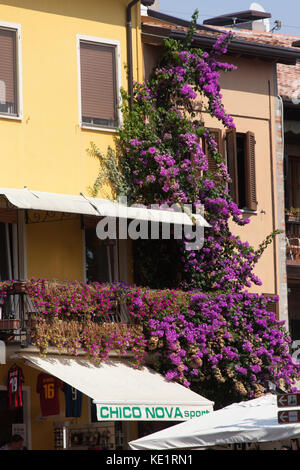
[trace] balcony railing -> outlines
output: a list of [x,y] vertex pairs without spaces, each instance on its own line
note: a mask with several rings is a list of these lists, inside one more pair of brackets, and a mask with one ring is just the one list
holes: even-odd
[[[41,317],[41,312],[37,307],[32,297],[29,293],[26,281],[12,281],[11,287],[7,288],[5,297],[2,298],[0,293],[0,340],[7,342],[19,344],[24,347],[28,347],[31,343],[32,334],[35,328],[37,317]],[[108,323],[125,324],[129,324],[129,316],[125,304],[117,300],[110,301],[110,307],[105,316],[95,315],[91,315],[90,320],[98,325],[105,322]]]
[[286,216],[286,257],[288,266],[300,267],[300,214],[295,212],[296,213],[287,213]]
[[286,239],[286,250],[287,264],[290,265],[299,265],[300,267],[300,236],[299,238],[294,236],[287,236]]
[[31,299],[26,295],[25,282],[14,282],[11,287],[8,287],[5,298],[0,298],[0,339],[5,341],[25,343],[26,345],[29,344],[30,324],[30,316],[34,309]]

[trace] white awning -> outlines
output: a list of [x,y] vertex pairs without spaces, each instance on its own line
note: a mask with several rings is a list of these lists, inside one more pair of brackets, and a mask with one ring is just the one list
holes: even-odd
[[[168,428],[146,436],[128,443],[133,450],[145,450],[198,449],[202,447],[221,446],[242,443],[263,443],[275,441],[283,441],[287,439],[300,438],[300,424],[297,420],[295,409],[287,408],[278,408],[276,395],[268,394],[258,398],[233,404],[216,411],[200,419],[194,419]],[[291,415],[291,421],[279,424],[278,419],[278,413],[282,410],[285,414],[287,419]]]
[[58,378],[80,391],[84,394],[92,398],[97,408],[97,420],[102,421],[140,420],[163,421],[184,421],[194,417],[199,417],[213,411],[214,403],[181,385],[177,383],[167,381],[163,376],[149,368],[137,369],[131,366],[127,362],[119,360],[111,360],[95,365],[86,359],[55,356],[42,357],[37,354],[31,354],[21,353],[20,355],[30,365]]
[[165,223],[194,226],[193,217],[196,222],[196,225],[206,227],[210,226],[200,214],[189,214],[179,211],[172,211],[165,209],[161,210],[127,206],[118,202],[105,199],[88,197],[83,195],[70,195],[29,190],[28,188],[21,189],[9,188],[0,188],[0,196],[4,197],[12,206],[19,209],[69,213],[102,217],[115,217],[128,219],[145,220]]

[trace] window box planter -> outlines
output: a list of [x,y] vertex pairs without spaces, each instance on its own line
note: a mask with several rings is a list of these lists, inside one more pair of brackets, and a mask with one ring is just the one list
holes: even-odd
[[15,330],[20,328],[20,325],[21,323],[19,319],[4,319],[0,320],[0,330]]
[[26,282],[24,281],[15,281],[12,285],[8,290],[7,293],[10,294],[16,294],[25,293],[26,291]]

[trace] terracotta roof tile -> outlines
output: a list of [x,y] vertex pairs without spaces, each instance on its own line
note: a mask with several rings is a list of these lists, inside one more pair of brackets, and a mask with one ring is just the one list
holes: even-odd
[[[203,35],[219,37],[220,31],[226,31],[231,30],[235,35],[236,39],[238,39],[253,43],[287,48],[298,51],[300,56],[300,48],[294,47],[293,48],[292,43],[297,40],[300,40],[300,36],[288,35],[276,32],[264,32],[248,30],[227,28],[225,27],[215,27],[210,25],[211,31],[201,30],[196,31]],[[300,96],[300,62],[296,65],[288,65],[277,63],[278,88],[278,92],[284,99],[291,99],[293,94],[298,90]],[[159,28],[160,27],[172,30],[187,31],[186,27],[181,26],[154,18],[148,17],[142,17],[142,24]],[[212,30],[216,28],[216,33]]]
[[[234,30],[236,37],[253,42],[274,46],[278,46],[298,50],[300,55],[300,48],[291,46],[293,42],[299,40],[300,36],[290,35],[286,35],[281,33],[252,31],[246,30]],[[277,63],[277,75],[278,91],[279,95],[286,99],[290,100],[296,91],[298,96],[300,92],[300,62],[295,65],[288,65]]]
[[[257,43],[283,47],[298,50],[300,56],[300,48],[291,46],[293,42],[299,40],[300,36],[281,34],[283,33],[269,32],[263,32],[248,30],[237,29],[233,30],[237,38]],[[277,63],[277,72],[278,94],[285,99],[291,100],[296,91],[296,97],[298,97],[300,93],[300,63],[293,65],[288,65]],[[230,28],[221,28],[225,30]]]
[[281,34],[283,33],[269,32],[265,32],[250,30],[241,29],[235,28],[236,29],[222,27],[218,27],[219,30],[227,31],[230,30],[234,33],[237,38],[252,42],[273,46],[286,47],[297,50],[300,48],[293,47],[292,44],[295,41],[300,39],[300,36]]

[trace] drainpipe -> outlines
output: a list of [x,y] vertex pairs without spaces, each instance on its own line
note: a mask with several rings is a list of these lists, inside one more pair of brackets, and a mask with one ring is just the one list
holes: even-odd
[[[132,48],[132,9],[140,0],[132,0],[128,5],[126,11],[126,17],[127,39],[127,53],[128,75],[128,82],[129,102],[130,110],[132,109],[133,101],[133,71]],[[151,6],[155,0],[141,0],[141,3],[146,6]]]

